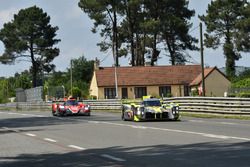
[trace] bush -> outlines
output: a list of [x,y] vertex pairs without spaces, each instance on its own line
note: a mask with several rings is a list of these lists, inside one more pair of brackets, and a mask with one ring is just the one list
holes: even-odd
[[237,88],[245,88],[250,87],[250,78],[245,78],[240,80],[239,80],[233,83],[232,86],[232,87]]
[[237,94],[237,97],[246,98],[250,98],[250,92],[244,92]]
[[77,98],[78,96],[78,98],[82,97],[82,93],[80,89],[77,87],[73,87],[72,90],[73,95],[71,95],[75,98]]

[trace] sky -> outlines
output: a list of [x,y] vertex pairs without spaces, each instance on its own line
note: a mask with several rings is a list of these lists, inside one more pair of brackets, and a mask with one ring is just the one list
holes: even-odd
[[[93,26],[93,23],[83,11],[78,7],[79,0],[0,0],[0,29],[3,29],[3,24],[13,20],[13,15],[18,13],[19,9],[24,9],[35,5],[43,9],[51,18],[50,25],[59,27],[56,38],[61,39],[61,41],[56,45],[60,50],[60,55],[54,59],[53,63],[56,65],[56,70],[65,71],[69,66],[71,60],[83,56],[89,60],[94,60],[96,57],[101,60],[101,66],[112,66],[114,63],[112,52],[104,53],[99,51],[99,47],[95,45],[102,40],[98,33],[94,34],[90,31]],[[198,38],[200,33],[198,28],[199,22],[198,15],[205,14],[207,6],[212,0],[189,0],[189,8],[195,10],[196,14],[191,21],[193,24],[190,34]],[[204,53],[205,66],[210,66],[225,67],[225,60],[222,49],[214,50],[205,48]],[[18,61],[13,65],[6,65],[0,64],[0,77],[7,77],[12,76],[17,72],[19,73],[30,68],[31,63]],[[241,59],[235,63],[238,66],[250,66],[250,55],[243,55]],[[200,63],[200,53],[187,51],[187,52],[191,57],[191,61],[195,64]],[[156,63],[159,65],[169,65],[169,60],[165,55],[161,55],[162,58]],[[128,66],[128,58],[119,59],[121,66]],[[4,45],[0,40],[0,54],[4,54]]]

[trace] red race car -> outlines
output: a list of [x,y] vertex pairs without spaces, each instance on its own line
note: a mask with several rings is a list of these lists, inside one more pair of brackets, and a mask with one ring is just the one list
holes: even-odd
[[54,116],[58,116],[75,115],[85,115],[90,116],[90,106],[77,101],[76,99],[69,99],[62,103],[59,102],[55,103],[52,104],[52,115]]

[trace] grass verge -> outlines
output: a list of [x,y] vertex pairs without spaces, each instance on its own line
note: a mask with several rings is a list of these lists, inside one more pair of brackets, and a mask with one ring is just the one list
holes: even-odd
[[246,120],[250,120],[250,116],[248,115],[238,115],[222,114],[217,114],[199,113],[185,112],[181,112],[181,116],[185,116],[199,118],[213,118],[228,119],[235,119]]

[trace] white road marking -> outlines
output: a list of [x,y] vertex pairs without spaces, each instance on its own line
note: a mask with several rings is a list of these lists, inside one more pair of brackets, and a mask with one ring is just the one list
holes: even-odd
[[48,138],[44,138],[45,141],[47,141],[55,143],[58,142],[56,140]]
[[2,129],[9,130],[9,128],[7,127],[2,127]]
[[203,123],[205,121],[199,120],[189,120],[190,122],[194,122]]
[[127,161],[124,159],[116,157],[106,154],[101,154],[102,157],[110,159],[115,161],[122,162]]
[[79,150],[85,150],[87,149],[79,146],[73,145],[68,145],[68,147],[73,148]]
[[[212,138],[229,139],[233,139],[246,141],[250,141],[250,138],[239,137],[233,136],[228,136],[212,134],[199,132],[189,131],[174,129],[169,129],[163,128],[151,127],[141,126],[140,125],[141,129],[145,127],[147,129],[156,130],[172,132],[178,133],[182,133],[195,135],[199,135],[205,137],[210,137],[208,138],[214,137]],[[127,127],[131,127],[133,128],[136,126],[134,125],[130,125],[115,123],[108,122],[104,122],[100,121],[100,123],[112,125]]]
[[11,129],[7,127],[1,127],[2,129],[14,132],[19,133],[21,131],[18,129]]
[[18,115],[18,113],[9,112],[6,114],[13,115]]
[[49,117],[47,116],[42,115],[30,114],[22,113],[8,112],[0,112],[1,113],[12,115],[18,115],[25,116],[38,117]]
[[26,116],[30,116],[30,114],[23,114],[25,113],[19,115]]
[[131,126],[132,128],[139,129],[147,129],[147,127],[143,126],[133,126],[135,125]]
[[227,122],[220,122],[220,124],[229,125],[239,125],[241,124]]
[[97,121],[87,121],[90,123],[99,124],[101,122]]
[[189,120],[189,122],[204,123],[211,123],[216,124],[231,125],[235,125],[246,126],[250,126],[249,124],[236,123],[230,122],[212,122],[200,120]]
[[21,132],[20,131],[19,129],[13,129],[12,131],[16,132],[17,133]]
[[37,135],[29,133],[28,133],[24,134],[31,137],[35,137]]
[[219,135],[209,134],[204,134],[203,136],[212,138],[225,139],[230,139],[230,137],[228,136]]

